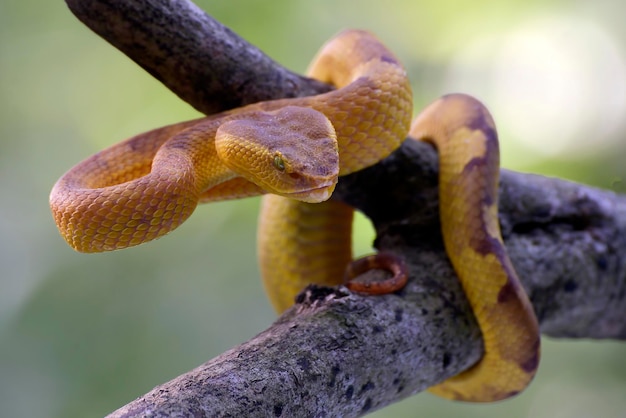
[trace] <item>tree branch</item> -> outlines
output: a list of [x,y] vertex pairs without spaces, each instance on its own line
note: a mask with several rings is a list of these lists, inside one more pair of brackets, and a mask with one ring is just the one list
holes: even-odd
[[[376,166],[341,179],[334,196],[356,206],[372,219],[378,232],[376,246],[406,258],[412,276],[409,285],[398,294],[363,298],[344,289],[309,288],[294,306],[266,331],[197,368],[157,388],[110,415],[114,417],[156,416],[357,416],[414,394],[470,366],[482,356],[481,336],[470,309],[443,250],[438,225],[436,152],[426,144],[408,140],[400,149]],[[502,171],[500,217],[507,248],[535,308],[544,334],[559,337],[626,338],[626,257],[626,197],[554,179]],[[73,12],[88,26],[117,47],[194,107],[208,114],[254,101],[321,93],[329,87],[288,72],[188,2],[181,0],[66,0]]]
[[312,79],[295,74],[277,64],[258,49],[236,35],[230,30],[205,13],[189,0],[99,0],[95,1],[75,0],[66,0],[67,5],[79,20],[130,58],[181,98],[198,110],[206,114],[210,114],[251,103],[276,98],[307,96],[330,90],[330,86]]

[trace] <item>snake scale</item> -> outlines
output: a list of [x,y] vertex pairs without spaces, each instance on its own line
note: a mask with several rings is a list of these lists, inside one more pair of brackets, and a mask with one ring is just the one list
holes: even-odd
[[[407,136],[435,144],[440,154],[440,203],[442,231],[447,251],[483,334],[484,355],[477,365],[429,389],[436,394],[451,399],[486,402],[506,398],[523,390],[532,379],[539,361],[539,333],[536,317],[503,246],[497,216],[497,194],[499,166],[498,144],[494,123],[484,106],[473,98],[460,94],[444,96],[424,110],[411,125],[412,91],[404,69],[392,53],[367,31],[347,30],[334,37],[320,51],[307,73],[313,78],[336,85],[336,90],[315,96],[263,102],[146,132],[103,150],[75,166],[59,179],[50,193],[51,212],[62,235],[74,249],[84,252],[108,251],[137,245],[164,235],[185,221],[199,203],[264,194],[260,216],[258,244],[261,272],[269,297],[278,311],[286,309],[306,283],[338,285],[351,261],[350,235],[353,209],[342,202],[329,201],[338,177],[373,165],[397,149]],[[359,264],[359,270],[378,267],[369,262]],[[390,291],[382,285],[373,293]]]

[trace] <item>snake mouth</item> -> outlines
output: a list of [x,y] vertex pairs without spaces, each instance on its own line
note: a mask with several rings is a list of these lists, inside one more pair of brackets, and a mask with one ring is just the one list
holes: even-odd
[[318,187],[294,192],[284,193],[280,193],[285,197],[309,203],[319,203],[328,200],[332,194],[335,188],[336,183],[330,183]]

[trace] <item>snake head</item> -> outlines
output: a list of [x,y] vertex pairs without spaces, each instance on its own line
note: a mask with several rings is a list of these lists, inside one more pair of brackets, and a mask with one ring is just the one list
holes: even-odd
[[310,108],[291,106],[287,106],[274,111],[252,111],[222,124],[217,130],[215,144],[218,155],[225,165],[242,177],[256,184],[267,192],[302,201],[313,203],[325,201],[331,196],[337,182],[339,171],[338,145],[334,128],[324,114]]

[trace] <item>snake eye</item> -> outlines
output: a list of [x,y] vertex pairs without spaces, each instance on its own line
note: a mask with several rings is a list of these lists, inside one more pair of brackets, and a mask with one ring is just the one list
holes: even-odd
[[285,169],[285,164],[283,159],[280,155],[276,155],[275,157],[274,155],[273,163],[274,167],[280,171],[284,171]]

